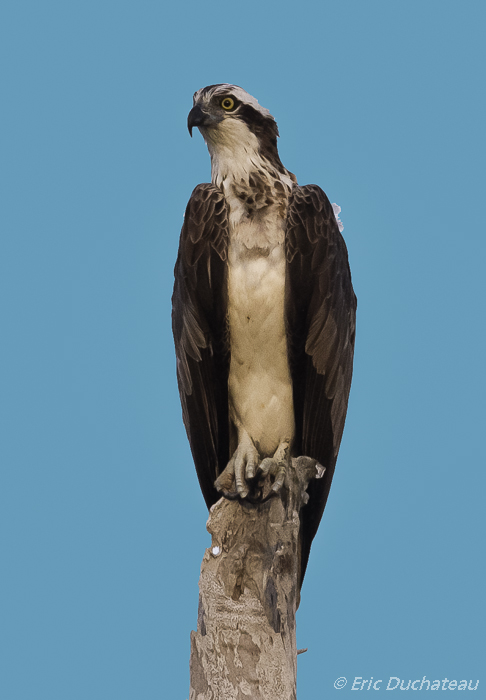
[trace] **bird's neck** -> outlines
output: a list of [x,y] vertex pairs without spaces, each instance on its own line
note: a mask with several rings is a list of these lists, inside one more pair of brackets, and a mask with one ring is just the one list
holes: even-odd
[[285,169],[278,157],[268,158],[262,152],[258,139],[245,124],[237,120],[226,120],[220,126],[216,134],[206,129],[203,133],[211,158],[212,183],[225,189],[229,186],[238,186],[251,187],[251,181],[255,179],[259,180],[263,179],[271,181],[280,180],[289,190],[296,181],[295,176]]

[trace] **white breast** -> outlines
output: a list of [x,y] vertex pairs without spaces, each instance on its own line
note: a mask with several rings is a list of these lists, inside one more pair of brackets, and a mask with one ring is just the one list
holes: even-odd
[[229,251],[228,305],[231,355],[229,382],[230,416],[236,427],[246,430],[263,456],[273,455],[280,442],[292,440],[294,433],[294,423],[292,387],[287,355],[284,303],[286,265],[285,261],[283,223],[272,216],[273,222],[262,222],[258,225],[245,223],[231,227]]

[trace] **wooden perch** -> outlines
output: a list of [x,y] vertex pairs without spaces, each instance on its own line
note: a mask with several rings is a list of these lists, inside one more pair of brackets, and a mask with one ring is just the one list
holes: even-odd
[[[255,504],[246,501],[220,499],[211,509],[207,525],[213,541],[203,557],[199,586],[200,591],[197,632],[191,632],[190,685],[190,700],[295,700],[297,661],[295,614],[300,601],[299,578],[300,554],[300,511],[308,499],[306,491],[310,479],[322,477],[324,470],[315,460],[305,457],[294,458],[287,473],[284,487],[279,495]],[[265,494],[269,493],[271,485],[267,482]]]

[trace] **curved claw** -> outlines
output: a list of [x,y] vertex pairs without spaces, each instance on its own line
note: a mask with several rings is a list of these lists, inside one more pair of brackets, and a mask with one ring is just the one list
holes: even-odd
[[250,490],[250,486],[248,482],[253,480],[258,469],[259,459],[259,455],[250,437],[246,433],[241,439],[233,455],[225,468],[215,481],[215,488],[228,498],[233,499],[239,498],[244,499],[248,497]]
[[[273,457],[266,457],[259,465],[259,455],[250,437],[245,434],[223,472],[219,475],[215,482],[215,487],[227,500],[244,500],[253,504],[264,503],[279,493],[284,484],[290,458],[289,451],[289,441],[284,441],[280,443]],[[263,486],[261,482],[269,475],[274,477],[269,493],[263,498]]]
[[279,495],[277,491],[276,491],[272,488],[266,496],[260,500],[260,503],[264,503],[271,499],[271,498],[278,497]]
[[240,499],[240,494],[236,491],[230,491],[220,490],[220,492],[224,498],[231,501]]
[[258,487],[253,494],[250,490],[250,492],[243,500],[244,500],[254,505],[257,505],[265,501],[262,497],[263,492],[262,488]]
[[280,462],[277,466],[277,471],[275,481],[272,486],[272,490],[277,494],[283,486],[285,478],[286,472],[286,466],[285,462]]
[[260,465],[261,475],[264,477],[270,474],[275,474],[277,467],[277,461],[273,458],[268,457],[263,459]]
[[262,499],[262,489],[258,488],[253,495],[251,491],[246,494],[246,496],[242,496],[238,491],[231,491],[220,489],[221,495],[228,500],[234,501],[236,500],[245,501],[250,503],[254,505],[258,505],[260,503],[264,502],[269,498]]

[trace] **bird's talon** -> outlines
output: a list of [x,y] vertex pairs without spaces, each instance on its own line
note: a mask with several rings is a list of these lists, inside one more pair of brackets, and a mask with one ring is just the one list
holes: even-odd
[[274,492],[273,487],[266,496],[260,499],[259,503],[265,503],[271,499],[271,498],[278,497],[279,495],[275,490]]
[[274,468],[275,470],[277,465],[273,458],[269,458],[267,457],[261,462],[260,467],[261,473],[264,478],[267,474],[272,473],[273,473]]
[[229,491],[221,490],[220,492],[225,499],[230,500],[237,500],[240,498],[240,494],[236,491]]
[[[240,443],[225,469],[218,477],[215,483],[216,489],[221,492],[223,496],[229,500],[243,500],[255,504],[264,502],[279,494],[284,484],[290,458],[289,453],[289,442],[281,442],[273,456],[264,458],[259,465],[259,454],[249,438]],[[268,476],[266,491],[267,495],[263,497],[264,489],[264,483]]]

